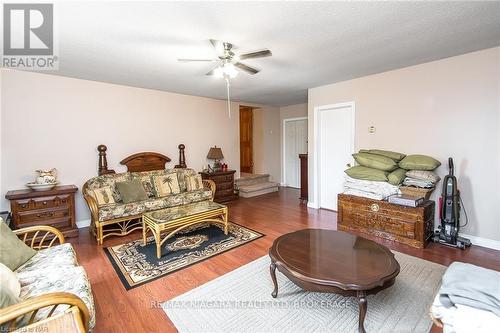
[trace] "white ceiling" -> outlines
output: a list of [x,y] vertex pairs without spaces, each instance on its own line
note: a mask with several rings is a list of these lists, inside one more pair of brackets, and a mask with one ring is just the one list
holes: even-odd
[[243,52],[269,48],[273,53],[272,57],[243,61],[262,70],[259,74],[252,76],[241,72],[232,83],[232,95],[234,100],[278,106],[306,102],[308,88],[434,60],[500,45],[500,2],[467,2],[205,2],[101,2],[57,3],[56,12],[59,32],[60,64],[58,75],[223,99],[225,95],[224,81],[203,75],[214,65],[207,63],[178,63],[177,57],[211,57],[215,54],[207,39],[212,38],[232,42]]

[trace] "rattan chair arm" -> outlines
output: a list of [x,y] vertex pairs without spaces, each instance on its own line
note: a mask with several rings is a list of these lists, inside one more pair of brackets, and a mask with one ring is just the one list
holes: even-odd
[[[4,327],[5,324],[8,328],[8,330],[15,327],[17,320],[24,316],[28,317],[29,321],[26,325],[33,324],[35,316],[34,313],[44,308],[52,307],[60,305],[67,305],[70,307],[74,306],[78,308],[81,315],[83,324],[86,331],[88,331],[89,323],[89,311],[86,305],[80,298],[73,294],[64,292],[56,292],[42,295],[22,301],[22,302],[0,309],[0,326]],[[48,318],[55,314],[52,308],[47,317]]]
[[[55,240],[59,240],[60,245],[65,243],[65,239],[62,233],[57,229],[53,227],[45,225],[40,225],[38,226],[33,226],[21,228],[13,231],[19,238],[33,249],[39,250],[44,248],[48,248],[54,245]],[[32,237],[28,238],[31,233],[33,233]],[[46,242],[48,242],[48,245],[42,245]]]
[[209,189],[212,193],[211,201],[213,201],[215,196],[216,186],[215,182],[211,180],[207,179],[203,179],[205,180],[202,180],[204,187],[204,188]]

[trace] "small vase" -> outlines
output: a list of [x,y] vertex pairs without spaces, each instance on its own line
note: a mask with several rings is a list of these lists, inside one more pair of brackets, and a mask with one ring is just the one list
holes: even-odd
[[36,183],[39,184],[46,184],[55,183],[57,180],[57,170],[54,168],[50,170],[36,170],[35,172],[38,174],[36,179]]

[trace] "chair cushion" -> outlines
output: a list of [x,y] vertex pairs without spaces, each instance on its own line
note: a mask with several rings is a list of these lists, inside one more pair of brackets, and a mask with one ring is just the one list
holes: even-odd
[[6,266],[13,271],[25,263],[37,253],[36,251],[32,249],[19,239],[9,227],[0,219],[0,262]]
[[203,190],[184,192],[179,195],[182,199],[182,204],[188,204],[201,201],[210,200],[212,197],[212,193],[210,190],[202,189]]
[[158,210],[159,209],[181,205],[183,204],[183,198],[178,194],[176,195],[172,195],[160,198],[150,199],[142,201],[125,204],[116,204],[99,207],[99,221],[105,221],[117,218],[132,216],[141,214],[148,211]]
[[49,268],[56,268],[68,266],[74,266],[78,265],[75,251],[70,243],[63,243],[65,244],[58,245],[45,249],[35,252],[37,253],[24,264],[18,268],[15,272],[20,273],[32,271]]
[[[89,310],[90,318],[89,326],[90,330],[95,326],[95,311],[93,297],[89,280],[84,269],[79,266],[64,266],[55,268],[48,268],[19,273],[17,275],[21,284],[21,289],[20,298],[24,300],[45,294],[55,292],[66,292],[71,293],[81,298]],[[39,319],[46,317],[50,307],[40,311],[35,318]],[[63,312],[66,307],[57,307],[55,313]]]

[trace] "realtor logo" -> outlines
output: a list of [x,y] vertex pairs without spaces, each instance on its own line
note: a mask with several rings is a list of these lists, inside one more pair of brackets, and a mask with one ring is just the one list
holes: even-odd
[[20,4],[3,4],[3,52],[2,67],[22,69],[51,70],[57,69],[58,62],[54,50],[54,8],[52,3],[24,3]]

